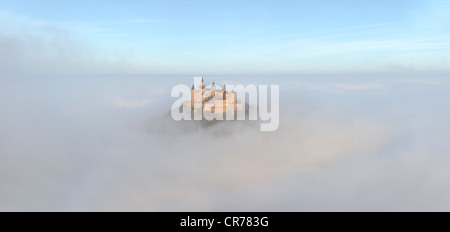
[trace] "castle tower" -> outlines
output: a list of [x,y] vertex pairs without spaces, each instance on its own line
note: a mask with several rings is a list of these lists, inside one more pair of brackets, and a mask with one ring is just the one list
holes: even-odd
[[231,92],[231,96],[232,98],[234,103],[236,103],[236,92],[234,90]]
[[204,81],[202,76],[201,86],[202,90],[203,93],[205,89],[205,86]]
[[194,97],[195,91],[194,84],[191,89],[191,108],[194,108]]
[[225,83],[222,91],[223,97],[222,96],[223,102],[223,112],[227,111],[226,110],[226,93],[227,95],[226,90],[226,88]]
[[224,84],[222,91],[222,95],[223,95],[222,99],[225,100],[226,96],[226,87]]
[[211,91],[211,95],[214,99],[215,95],[216,87],[214,82],[212,84]]

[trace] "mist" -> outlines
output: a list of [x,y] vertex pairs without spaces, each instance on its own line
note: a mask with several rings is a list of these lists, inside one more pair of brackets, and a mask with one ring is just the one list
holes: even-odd
[[191,84],[193,76],[65,76],[49,75],[2,79],[0,104],[2,109],[0,117],[0,210],[5,211],[321,211],[411,211],[416,210],[447,211],[450,207],[447,161],[449,131],[449,85],[444,75],[434,73],[429,75],[303,76],[204,76],[206,82],[280,85],[280,126],[276,132],[259,132],[259,122],[245,121],[221,122],[208,126],[192,121],[174,121],[169,114],[171,105],[177,99],[169,97],[171,88],[178,84]]

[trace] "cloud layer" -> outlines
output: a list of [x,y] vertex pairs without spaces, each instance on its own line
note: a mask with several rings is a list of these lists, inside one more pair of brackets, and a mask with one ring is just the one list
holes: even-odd
[[[446,161],[449,111],[447,99],[449,89],[446,80],[435,76],[434,80],[403,77],[368,79],[346,77],[348,85],[369,85],[377,82],[387,88],[366,88],[358,90],[337,87],[344,80],[336,77],[296,77],[246,78],[244,83],[255,83],[280,84],[281,92],[280,129],[272,133],[263,133],[258,130],[259,122],[224,122],[207,126],[192,122],[174,122],[167,113],[175,99],[168,98],[172,85],[192,82],[190,77],[80,77],[48,77],[27,81],[11,80],[2,85],[0,103],[5,111],[0,117],[0,160],[0,210],[60,210],[64,211],[107,210],[169,211],[186,210],[231,210],[446,210],[449,206]],[[239,77],[213,77],[216,82],[239,82]],[[422,84],[417,80],[432,81],[439,84]]]

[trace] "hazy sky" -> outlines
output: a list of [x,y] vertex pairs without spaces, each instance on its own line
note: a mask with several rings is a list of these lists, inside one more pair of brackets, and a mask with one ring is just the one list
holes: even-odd
[[[0,0],[0,22],[1,36],[9,36],[21,41],[31,38],[47,41],[51,47],[56,36],[59,41],[71,41],[66,47],[77,51],[81,49],[89,53],[89,57],[121,63],[127,67],[125,72],[153,74],[284,74],[389,71],[407,70],[448,71],[450,67],[450,2],[446,0],[425,0],[421,1],[401,0],[358,1],[354,0],[336,1],[131,1],[82,0],[78,1],[24,0],[10,1]],[[28,44],[27,49],[35,49]]]

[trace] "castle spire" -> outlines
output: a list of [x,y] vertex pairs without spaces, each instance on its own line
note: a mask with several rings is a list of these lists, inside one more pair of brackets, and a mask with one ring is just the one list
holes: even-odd
[[192,89],[190,90],[195,90],[194,85],[192,85]]

